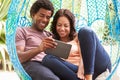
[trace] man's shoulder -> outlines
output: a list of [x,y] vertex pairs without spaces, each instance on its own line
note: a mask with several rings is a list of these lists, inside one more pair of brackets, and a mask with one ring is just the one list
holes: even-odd
[[23,35],[25,35],[29,33],[29,27],[17,27],[16,34]]
[[17,30],[27,30],[31,27],[17,27]]
[[16,33],[17,32],[28,32],[30,27],[17,27]]

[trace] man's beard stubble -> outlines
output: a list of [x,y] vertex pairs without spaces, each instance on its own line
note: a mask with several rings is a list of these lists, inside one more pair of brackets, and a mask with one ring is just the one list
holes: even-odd
[[38,26],[35,21],[32,25],[37,31],[43,32],[44,29],[41,30],[41,28],[40,30]]

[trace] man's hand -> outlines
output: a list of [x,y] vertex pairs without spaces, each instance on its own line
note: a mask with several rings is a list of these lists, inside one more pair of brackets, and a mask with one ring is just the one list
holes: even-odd
[[57,44],[53,38],[52,37],[48,37],[43,40],[42,41],[39,47],[40,51],[44,51],[48,48],[56,48]]

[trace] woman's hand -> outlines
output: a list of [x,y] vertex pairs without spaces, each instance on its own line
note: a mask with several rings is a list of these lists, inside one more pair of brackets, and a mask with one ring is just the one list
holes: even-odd
[[84,71],[84,67],[81,54],[81,50],[80,53],[80,63],[78,67],[78,70],[77,75],[80,79],[85,80]]
[[83,80],[85,80],[85,77],[83,73],[79,71],[78,72],[77,74],[78,78],[79,78]]
[[88,74],[90,75],[85,75],[85,80],[92,80],[92,74]]
[[40,51],[42,51],[42,52],[49,48],[56,48],[57,44],[53,38],[52,37],[48,37],[43,40],[42,41],[39,47]]

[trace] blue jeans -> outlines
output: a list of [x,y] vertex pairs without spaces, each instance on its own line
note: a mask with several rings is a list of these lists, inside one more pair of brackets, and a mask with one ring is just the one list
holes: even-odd
[[[85,27],[86,28],[81,28],[78,34],[78,37],[80,44],[83,60],[85,72],[85,74],[92,74],[93,76],[93,80],[99,75],[103,72],[107,70],[105,69],[109,69],[110,72],[111,70],[111,62],[109,57],[107,53],[104,49],[102,45],[100,43],[95,33],[90,29]],[[80,80],[77,76],[78,66],[75,65],[61,59],[57,57],[50,55],[46,55],[42,62],[42,64],[50,69],[62,80]]]
[[41,64],[40,62],[36,61],[29,61],[27,62],[26,62],[22,64],[26,72],[31,76],[32,80],[60,80],[51,70]]
[[81,51],[84,65],[85,74],[93,74],[93,80],[99,75],[103,72],[107,70],[105,69],[109,69],[110,72],[111,70],[111,62],[108,54],[103,47],[98,39],[96,35],[91,29],[87,27],[82,27],[84,28],[81,28],[78,34],[78,38],[80,42]]
[[51,55],[46,55],[42,61],[42,65],[46,66],[47,67],[53,71],[53,73],[55,73],[60,79],[61,80],[81,80],[77,77],[77,73],[76,75],[78,68],[77,66],[70,63],[61,59],[58,57]]

